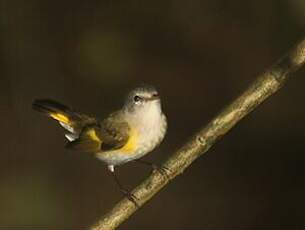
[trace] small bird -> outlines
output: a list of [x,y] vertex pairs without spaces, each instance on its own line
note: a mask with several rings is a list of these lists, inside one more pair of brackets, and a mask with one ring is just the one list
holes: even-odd
[[139,159],[157,147],[163,139],[167,130],[167,120],[161,108],[161,101],[157,91],[154,87],[150,86],[145,87],[139,87],[131,91],[127,96],[123,107],[119,110],[112,113],[101,121],[95,118],[78,112],[71,108],[53,100],[47,99],[38,99],[34,101],[32,105],[33,109],[37,110],[58,121],[61,126],[66,130],[65,136],[67,140],[66,148],[76,150],[87,153],[93,153],[99,159],[105,163],[112,174],[122,193],[131,201],[136,204],[136,198],[127,190],[121,185],[116,174],[115,167],[131,161],[134,161],[148,165],[161,173],[166,175],[166,168],[159,168],[152,163]]

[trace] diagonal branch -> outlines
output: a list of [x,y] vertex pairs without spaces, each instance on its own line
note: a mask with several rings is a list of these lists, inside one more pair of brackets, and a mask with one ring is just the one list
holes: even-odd
[[[243,118],[270,96],[280,89],[286,81],[297,70],[305,64],[305,39],[295,47],[275,64],[258,77],[250,87],[239,97],[210,122],[206,127],[202,129],[196,134],[181,148],[166,161],[163,166],[169,169],[168,178],[155,171],[150,176],[134,189],[133,193],[138,199],[139,206],[143,205],[174,178],[181,173],[195,160],[200,156],[209,150],[210,147],[225,134]],[[112,208],[109,212],[102,216],[96,224],[89,229],[91,230],[103,230],[114,229],[131,216],[138,208],[133,203],[126,199],[123,199]]]

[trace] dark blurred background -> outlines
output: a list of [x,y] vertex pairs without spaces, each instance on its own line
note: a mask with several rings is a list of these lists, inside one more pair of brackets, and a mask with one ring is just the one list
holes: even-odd
[[[163,100],[163,108],[169,119],[169,129],[166,138],[159,148],[145,158],[158,163],[166,159],[196,131],[205,124],[249,85],[255,77],[304,36],[305,22],[305,0],[234,0],[147,1],[53,0],[0,0],[0,100],[1,123],[0,200],[0,229],[9,230],[64,230],[68,229],[81,230],[92,224],[122,197],[103,164],[91,155],[67,151],[64,147],[65,142],[62,130],[56,123],[31,110],[31,104],[34,98],[53,98],[89,114],[96,115],[100,118],[122,105],[124,95],[131,89],[145,82],[158,88]],[[305,229],[305,191],[304,144],[305,130],[304,87],[304,69],[279,92],[239,124],[214,147],[171,183],[150,202],[122,225],[119,229],[203,229],[207,230],[248,229]],[[127,187],[132,188],[143,180],[151,171],[146,167],[130,163],[119,168],[120,179]]]

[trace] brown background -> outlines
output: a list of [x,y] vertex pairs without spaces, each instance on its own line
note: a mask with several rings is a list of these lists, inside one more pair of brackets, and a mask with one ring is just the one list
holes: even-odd
[[[65,142],[61,128],[53,122],[31,110],[31,103],[34,98],[49,97],[66,103],[82,111],[102,118],[111,111],[120,107],[127,90],[144,83],[155,85],[159,90],[163,100],[163,108],[169,119],[169,129],[165,140],[160,147],[145,159],[160,163],[167,158],[195,132],[245,89],[255,77],[304,36],[305,22],[305,0],[233,0],[148,1],[52,0],[1,0],[0,5],[0,110],[1,114],[0,151],[0,229],[11,230],[48,230],[85,229],[117,202],[121,196],[103,164],[92,156],[76,152],[70,152],[63,148]],[[304,69],[279,93],[274,96],[244,120],[206,155],[197,160],[184,174],[176,179],[123,225],[120,229],[203,229],[207,230],[250,229],[305,229],[304,139],[305,135],[304,84]],[[148,168],[131,163],[119,168],[121,179],[130,189],[149,174]]]

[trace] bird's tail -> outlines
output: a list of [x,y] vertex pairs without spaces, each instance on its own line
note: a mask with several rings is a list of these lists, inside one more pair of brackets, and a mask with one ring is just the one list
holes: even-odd
[[42,113],[58,121],[60,125],[66,129],[69,133],[65,134],[66,138],[70,141],[73,141],[78,138],[80,133],[85,126],[96,123],[96,120],[93,118],[83,114],[81,114],[70,108],[60,103],[50,99],[38,99],[33,102],[32,107],[33,109]]
[[38,99],[33,102],[32,107],[35,110],[41,112],[54,119],[67,125],[70,125],[77,117],[77,115],[73,110],[66,106],[58,102],[48,99]]

